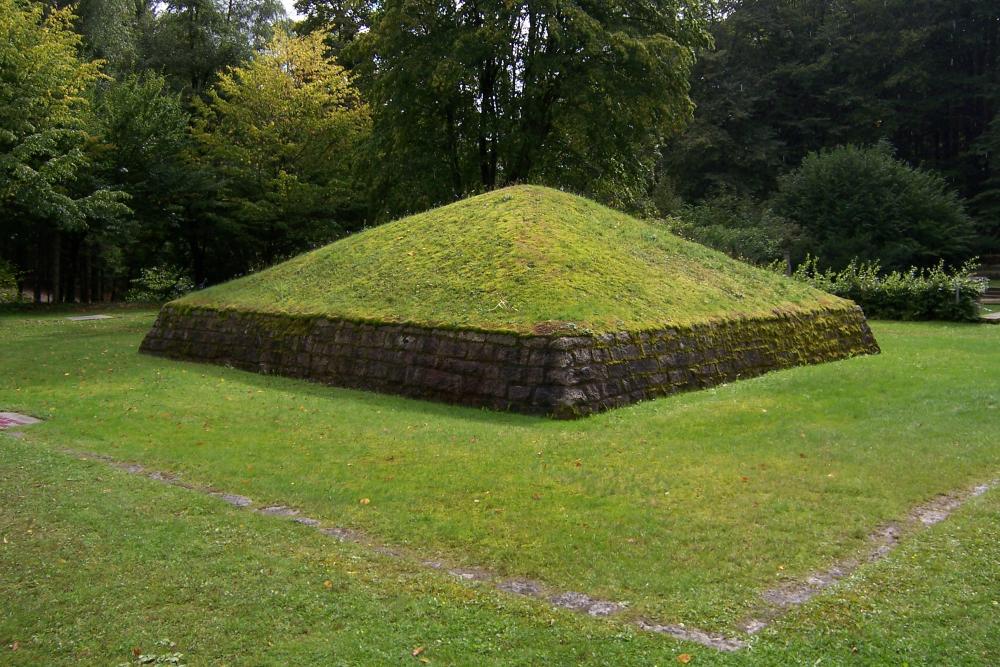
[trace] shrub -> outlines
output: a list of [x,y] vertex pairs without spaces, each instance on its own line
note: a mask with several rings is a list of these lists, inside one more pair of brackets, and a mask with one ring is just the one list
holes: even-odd
[[17,274],[13,266],[0,258],[0,304],[16,303],[20,301],[20,290],[18,289]]
[[793,277],[832,294],[855,301],[863,308],[867,316],[880,319],[970,321],[979,319],[979,298],[986,288],[985,282],[973,276],[977,265],[970,261],[956,270],[948,271],[943,262],[931,268],[911,268],[904,272],[896,271],[883,273],[878,262],[858,262],[853,260],[841,271],[821,269],[818,260],[810,257],[795,270]]
[[675,212],[676,217],[668,222],[671,231],[682,237],[702,244],[725,253],[735,258],[758,264],[765,264],[782,258],[798,234],[798,229],[776,214],[768,207],[751,199],[730,194],[722,194],[696,205],[682,205]]
[[888,142],[872,147],[847,146],[808,155],[798,169],[782,178],[773,201],[776,212],[802,228],[805,237],[803,250],[820,257],[832,268],[845,268],[851,260],[876,261],[888,269],[902,271],[911,266],[932,267],[942,260],[957,264],[969,256],[973,226],[960,198],[939,175],[913,168],[896,159]]
[[194,289],[194,283],[184,270],[177,267],[161,266],[141,270],[140,276],[132,281],[132,287],[126,295],[125,300],[131,302],[159,302],[172,300],[180,297]]

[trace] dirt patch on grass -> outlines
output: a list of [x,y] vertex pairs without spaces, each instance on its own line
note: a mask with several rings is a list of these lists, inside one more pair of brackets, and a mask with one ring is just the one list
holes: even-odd
[[626,606],[622,603],[595,599],[585,594],[577,592],[564,592],[548,598],[549,602],[555,606],[583,613],[596,617],[603,617],[612,615],[622,611]]
[[258,510],[262,514],[270,516],[287,517],[294,517],[300,514],[298,510],[282,505],[266,506]]
[[521,579],[509,579],[498,584],[497,588],[502,591],[519,595],[534,597],[540,596],[543,591],[542,586],[537,582],[531,580]]
[[644,631],[667,635],[679,640],[693,642],[724,652],[733,652],[741,650],[747,647],[747,643],[740,639],[710,633],[694,628],[678,625],[661,625],[641,620],[637,622],[637,626]]
[[245,496],[227,493],[217,493],[212,495],[214,495],[229,504],[239,508],[243,508],[250,507],[253,503],[251,499]]

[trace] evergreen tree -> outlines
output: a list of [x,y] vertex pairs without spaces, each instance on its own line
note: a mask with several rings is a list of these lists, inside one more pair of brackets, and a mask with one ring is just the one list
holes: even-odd
[[959,265],[969,253],[973,227],[956,192],[937,173],[912,168],[894,158],[891,147],[883,143],[871,148],[848,146],[808,155],[800,168],[782,177],[774,202],[774,211],[803,230],[804,237],[799,260],[807,253],[817,257],[822,266],[842,269],[854,261],[876,261],[889,270],[907,270],[910,266],[931,267],[943,260]]

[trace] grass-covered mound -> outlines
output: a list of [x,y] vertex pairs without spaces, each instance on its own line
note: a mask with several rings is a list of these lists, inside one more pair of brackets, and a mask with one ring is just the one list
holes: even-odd
[[254,275],[168,303],[140,347],[146,353],[309,379],[323,383],[463,404],[570,418],[689,389],[697,389],[797,365],[820,363],[879,351],[861,312],[853,303],[737,261],[585,199],[545,188],[520,186],[487,194],[373,229],[296,258]]
[[190,295],[174,303],[179,306],[276,314],[315,315],[345,320],[526,333],[557,330],[602,332],[648,330],[714,320],[810,311],[820,308],[850,308],[850,303],[674,236],[661,227],[625,215],[578,196],[538,186],[515,186],[475,197],[362,232],[253,275]]

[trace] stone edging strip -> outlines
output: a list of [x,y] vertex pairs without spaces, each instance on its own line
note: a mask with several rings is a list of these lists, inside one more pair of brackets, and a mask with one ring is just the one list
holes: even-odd
[[901,521],[882,524],[867,536],[867,546],[861,555],[842,559],[826,569],[809,574],[804,579],[791,581],[761,593],[761,605],[753,615],[737,625],[738,629],[752,635],[760,631],[791,608],[804,604],[828,588],[850,575],[864,564],[878,561],[886,557],[900,542],[904,536],[944,521],[955,511],[971,499],[982,495],[993,488],[1000,486],[1000,478],[961,491],[940,495],[927,502],[915,507]]
[[[298,509],[282,505],[255,506],[250,498],[188,483],[176,475],[148,469],[141,465],[125,463],[104,455],[64,450],[68,454],[83,460],[102,462],[132,474],[218,498],[234,507],[269,516],[286,518],[340,541],[359,545],[381,555],[404,560],[428,568],[445,572],[463,582],[483,583],[503,592],[536,599],[555,607],[595,617],[609,617],[626,610],[628,603],[596,599],[579,592],[554,590],[535,580],[502,577],[482,568],[452,567],[441,561],[416,559],[396,549],[380,544],[364,534],[350,529],[326,525],[320,520],[301,515]],[[737,625],[737,632],[753,636],[792,609],[805,603],[848,576],[865,563],[874,562],[886,557],[899,543],[903,536],[941,522],[970,500],[1000,485],[1000,478],[962,491],[941,495],[912,509],[903,521],[882,525],[868,536],[868,548],[861,556],[844,559],[826,569],[761,593],[761,606],[753,615]],[[666,635],[676,639],[695,643],[723,652],[734,652],[748,648],[748,640],[676,624],[660,624],[640,617],[630,623],[639,630]]]

